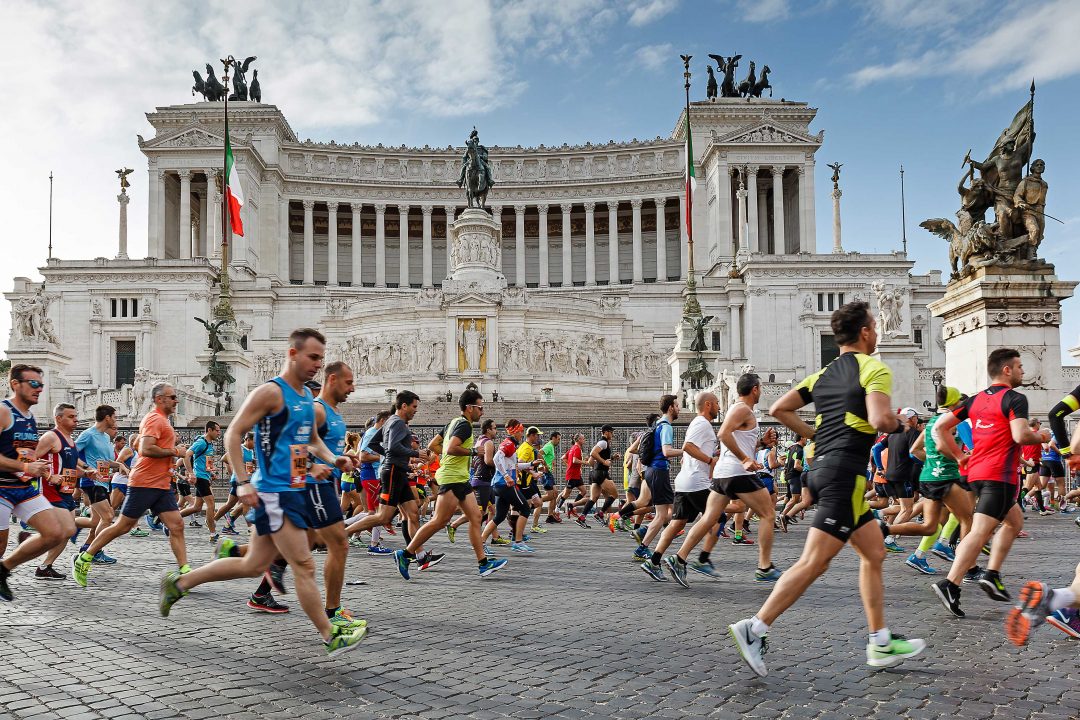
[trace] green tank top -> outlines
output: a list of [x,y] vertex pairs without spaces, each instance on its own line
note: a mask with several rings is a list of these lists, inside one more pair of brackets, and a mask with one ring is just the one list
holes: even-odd
[[942,454],[933,437],[932,431],[936,423],[943,415],[938,414],[929,419],[924,431],[924,438],[926,459],[920,475],[920,482],[932,483],[939,482],[955,481],[961,478],[958,463]]
[[447,484],[464,483],[469,482],[469,470],[471,458],[469,455],[450,455],[446,451],[450,444],[451,438],[461,423],[467,423],[469,431],[469,437],[462,442],[462,448],[468,450],[472,448],[474,443],[474,437],[471,431],[471,424],[466,418],[459,416],[449,423],[445,430],[443,438],[443,446],[444,450],[440,460],[440,466],[436,472],[435,479],[441,485]]

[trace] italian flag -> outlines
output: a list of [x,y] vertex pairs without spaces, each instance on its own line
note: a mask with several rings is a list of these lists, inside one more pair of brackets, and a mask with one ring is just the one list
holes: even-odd
[[694,167],[691,129],[689,109],[687,107],[685,135],[686,140],[685,147],[686,166],[685,171],[685,191],[686,195],[685,208],[685,224],[687,240],[692,239],[693,196],[696,189],[696,179]]
[[241,209],[244,202],[243,193],[236,167],[229,137],[228,127],[226,118],[225,131],[225,168],[226,184],[225,193],[230,221],[233,234],[239,236],[243,236],[243,228],[241,216]]

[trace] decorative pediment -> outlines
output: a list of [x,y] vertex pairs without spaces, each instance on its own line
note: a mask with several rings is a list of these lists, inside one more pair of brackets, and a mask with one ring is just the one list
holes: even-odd
[[[200,125],[194,124],[185,127],[175,132],[165,136],[156,137],[148,141],[140,141],[140,147],[146,149],[155,148],[196,148],[211,147],[222,148],[224,141],[223,136],[209,131]],[[237,144],[234,137],[234,146]]]
[[445,303],[447,307],[463,305],[496,305],[501,304],[503,298],[501,293],[497,291],[493,292],[483,292],[478,289],[470,289],[463,290],[461,294],[451,293],[447,293],[445,297]]
[[714,131],[712,139],[714,144],[769,144],[773,145],[796,144],[806,144],[819,145],[823,141],[824,131],[820,131],[815,137],[768,121],[763,121],[744,127],[720,136]]

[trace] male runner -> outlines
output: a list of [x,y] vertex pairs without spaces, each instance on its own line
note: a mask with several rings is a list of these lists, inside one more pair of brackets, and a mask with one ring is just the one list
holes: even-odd
[[[1049,514],[1044,504],[1040,474],[1041,466],[1042,446],[1026,445],[1021,447],[1021,464],[1025,475],[1024,483],[1019,500],[1023,511],[1025,498],[1030,497],[1040,515],[1045,515]],[[1031,429],[1036,432],[1041,428],[1038,419],[1033,418],[1028,421]]]
[[486,556],[481,538],[481,512],[469,482],[469,461],[476,456],[472,426],[483,414],[483,397],[476,389],[466,389],[459,398],[460,415],[448,424],[442,434],[443,439],[441,461],[435,477],[440,487],[433,516],[412,538],[407,547],[394,553],[400,574],[406,580],[410,579],[409,563],[416,560],[416,553],[429,539],[446,526],[459,508],[467,520],[469,539],[477,559],[479,576],[486,577],[504,566],[507,561],[490,559]]
[[116,521],[99,533],[90,546],[74,556],[72,562],[73,578],[78,585],[85,588],[92,560],[114,539],[129,532],[148,511],[157,516],[167,529],[171,549],[181,571],[188,570],[183,522],[178,510],[175,494],[170,487],[172,467],[175,459],[184,457],[186,446],[175,444],[176,434],[168,418],[176,411],[177,393],[171,385],[160,383],[151,389],[153,407],[141,421],[139,432],[140,443],[138,457],[132,470],[127,494]]
[[[220,531],[224,534],[233,535],[237,534],[234,523],[236,516],[230,514],[234,509],[242,509],[242,505],[239,501],[237,494],[238,487],[236,474],[230,461],[228,464],[231,472],[228,498],[226,504],[217,510],[213,517],[215,521],[225,518],[225,527]],[[249,475],[253,474],[255,469],[254,433],[248,432],[243,439],[242,448],[243,461]]]
[[[555,508],[556,497],[554,472],[556,452],[561,438],[559,431],[555,431],[550,434],[547,442],[540,448],[544,464],[544,472],[540,483],[543,493],[541,501],[547,503],[548,509],[545,524],[554,524],[562,521]],[[534,531],[538,532],[543,528],[539,527],[540,508],[535,511],[534,520]]]
[[[889,667],[923,652],[926,642],[892,635],[885,624],[882,570],[885,554],[881,531],[865,500],[867,461],[877,432],[892,432],[900,427],[900,420],[891,409],[891,370],[870,355],[877,347],[876,322],[867,302],[857,301],[843,305],[831,315],[831,327],[841,355],[773,403],[769,413],[800,436],[815,439],[814,462],[804,477],[818,506],[800,558],[779,580],[758,614],[729,626],[729,631],[745,661],[759,677],[767,674],[764,658],[768,629],[827,569],[831,560],[849,541],[860,556],[859,588],[870,631],[866,662],[873,667]],[[808,426],[796,412],[811,402],[816,410],[815,428]]]
[[[216,518],[215,503],[211,483],[216,470],[214,466],[215,444],[222,434],[219,423],[211,420],[206,422],[203,435],[190,446],[184,456],[184,464],[189,477],[194,477],[195,503],[181,512],[181,517],[186,517],[198,513],[205,507],[206,526],[210,534],[210,542],[216,542],[219,538],[215,523]],[[197,526],[197,521],[192,520],[193,526]]]
[[582,477],[582,467],[586,462],[583,457],[585,437],[582,433],[574,436],[571,446],[564,457],[566,465],[565,476],[565,486],[558,500],[556,509],[561,510],[572,492],[576,490],[578,494],[577,498],[571,503],[568,515],[573,516],[574,505],[578,500],[585,502],[581,489],[584,484]]
[[786,533],[789,525],[797,523],[796,515],[812,505],[809,492],[803,482],[805,458],[805,447],[808,439],[804,437],[798,437],[796,442],[788,448],[785,464],[785,476],[788,488],[788,499],[782,511],[780,518],[782,530]]
[[[913,474],[913,463],[911,450],[920,434],[918,428],[919,418],[914,408],[904,407],[899,414],[903,424],[897,431],[888,434],[884,442],[887,446],[889,461],[885,473],[884,488],[888,497],[896,501],[900,509],[893,522],[897,524],[905,523],[911,518],[914,504],[914,481],[918,479],[918,474]],[[884,539],[886,550],[890,552],[903,552],[904,548],[895,542],[894,532]],[[882,469],[878,461],[878,470]],[[875,456],[876,463],[879,457]]]
[[968,481],[975,493],[976,498],[971,530],[960,542],[947,577],[931,586],[941,602],[955,617],[965,617],[960,607],[960,585],[966,572],[974,566],[984,545],[994,535],[989,561],[977,584],[994,600],[1006,602],[1011,598],[1000,577],[1000,570],[1017,534],[1023,529],[1023,513],[1015,503],[1019,493],[1017,472],[1020,445],[1049,442],[1051,431],[1044,429],[1037,434],[1028,426],[1028,402],[1026,396],[1014,390],[1022,384],[1024,372],[1019,351],[1001,347],[989,354],[987,370],[992,382],[989,388],[971,397],[961,406],[936,422],[938,447],[951,458],[960,461],[962,454],[953,437],[952,429],[967,418],[972,419],[973,437],[972,455],[967,463]]
[[[372,443],[379,434],[389,417],[394,414],[392,410],[384,410],[378,412],[361,437],[359,457],[361,462],[360,468],[357,474],[360,481],[365,510],[351,517],[346,524],[347,534],[352,535],[360,533],[355,528],[356,524],[375,514],[379,508],[380,473],[382,458],[372,447]],[[393,554],[393,549],[381,547],[381,535],[384,528],[381,524],[370,528],[371,541],[367,549],[369,555],[376,556]]]
[[[113,472],[120,466],[115,460],[111,438],[116,432],[115,407],[100,404],[95,410],[95,424],[80,433],[76,440],[76,447],[80,458],[92,471],[79,481],[85,503],[90,507],[93,523],[86,543],[80,548],[84,552],[99,533],[103,532],[114,521],[114,512],[110,500],[110,482]],[[116,560],[102,553],[92,559],[99,564],[115,564]]]
[[496,505],[494,517],[485,527],[481,538],[482,542],[496,533],[498,527],[513,509],[516,513],[511,520],[511,551],[521,553],[534,553],[533,548],[525,543],[523,538],[526,518],[528,514],[528,504],[518,487],[518,474],[531,466],[527,463],[520,463],[517,454],[518,444],[522,441],[525,428],[518,420],[512,419],[507,421],[505,429],[507,436],[499,445],[494,454],[495,473],[492,480],[492,487],[496,497]]
[[1052,439],[1051,441],[1043,445],[1040,458],[1039,472],[1040,494],[1042,488],[1048,489],[1050,504],[1040,515],[1050,514],[1064,508],[1065,482],[1065,472],[1060,451]]
[[22,542],[0,561],[0,601],[12,602],[15,596],[7,583],[12,570],[63,542],[75,532],[73,518],[67,511],[53,507],[41,492],[38,483],[51,475],[50,462],[35,458],[38,437],[36,421],[30,409],[37,403],[44,386],[41,368],[25,364],[17,364],[10,367],[8,380],[12,395],[0,403],[0,534],[1,548],[6,549],[8,524],[13,513],[22,522],[33,526],[38,532]]
[[[538,520],[542,504],[540,482],[543,477],[541,470],[544,461],[536,456],[540,446],[541,430],[533,425],[526,429],[525,442],[519,444],[517,454],[520,468],[527,462],[528,467],[521,470],[518,477],[518,484],[522,495],[536,516],[533,522],[535,532],[542,534],[547,533],[546,529],[539,527]],[[528,522],[528,512],[525,518]]]
[[[681,450],[674,448],[674,436],[672,424],[679,416],[679,404],[675,395],[666,394],[660,397],[660,411],[662,415],[649,430],[652,434],[652,451],[650,457],[641,456],[645,482],[648,487],[654,508],[654,517],[640,541],[641,548],[648,548],[653,540],[671,519],[674,499],[674,492],[671,484],[668,458],[681,456]],[[637,452],[641,453],[641,444]]]
[[[306,530],[312,523],[304,496],[308,475],[318,480],[329,477],[331,467],[350,469],[351,461],[346,457],[335,457],[314,431],[315,421],[314,398],[305,383],[313,379],[322,366],[326,340],[318,330],[303,328],[291,332],[283,373],[260,386],[246,398],[226,433],[225,447],[237,475],[239,500],[250,508],[255,531],[245,556],[220,558],[190,573],[166,572],[160,584],[160,612],[167,617],[173,605],[195,587],[204,583],[263,575],[280,553],[293,569],[296,593],[302,608],[323,639],[327,654],[356,647],[366,634],[366,623],[332,624],[325,612],[315,577],[315,567]],[[241,438],[254,427],[256,435],[257,469],[250,479],[242,461]],[[310,456],[321,458],[326,464],[309,464]]]
[[[497,434],[497,424],[492,418],[482,420],[481,432],[474,444],[475,453],[470,463],[470,485],[481,514],[481,532],[488,519],[488,513],[493,501],[492,482],[495,473],[494,460],[495,445],[494,440]],[[468,517],[463,514],[446,527],[448,537],[451,543],[455,542],[456,530],[468,521]]]

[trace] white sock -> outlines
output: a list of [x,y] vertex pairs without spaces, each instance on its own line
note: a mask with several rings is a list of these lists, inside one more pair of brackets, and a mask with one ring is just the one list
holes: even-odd
[[1075,593],[1069,588],[1062,588],[1053,590],[1053,595],[1050,604],[1050,610],[1053,611],[1064,609],[1074,605],[1077,599]]
[[751,626],[750,631],[759,637],[765,636],[768,633],[770,626],[762,621],[755,615],[751,619]]
[[377,526],[371,530],[371,545],[380,545],[381,541],[381,537],[384,529],[382,526]]
[[873,631],[870,634],[870,642],[880,647],[884,647],[889,645],[891,641],[891,634],[887,627],[879,630]]
[[425,560],[429,553],[427,550],[423,550],[416,554],[416,559],[418,562],[422,562]]
[[896,542],[895,541],[895,539],[893,535],[887,535],[884,542],[887,544]]
[[919,559],[924,559],[926,555],[924,551],[920,549],[916,549],[914,553],[915,557]]

